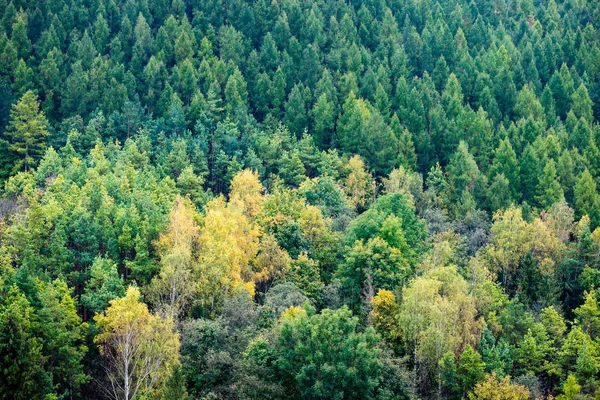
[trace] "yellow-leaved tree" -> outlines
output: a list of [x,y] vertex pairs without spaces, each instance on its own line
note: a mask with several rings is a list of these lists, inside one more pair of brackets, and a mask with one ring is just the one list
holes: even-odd
[[212,314],[218,310],[224,298],[237,290],[247,291],[254,296],[255,283],[270,282],[279,274],[287,270],[291,261],[286,251],[279,246],[272,235],[264,235],[257,220],[262,211],[265,198],[263,194],[264,189],[255,172],[245,170],[238,173],[232,180],[229,202],[222,196],[207,203],[204,215],[197,214],[192,203],[188,200],[177,198],[172,209],[167,230],[155,244],[161,259],[161,268],[148,290],[149,297],[161,313],[175,319],[194,305],[200,306],[205,313]]
[[399,305],[394,294],[390,291],[385,289],[380,289],[371,302],[373,309],[371,316],[371,320],[377,331],[391,348],[398,352],[401,350],[401,344],[402,334],[398,323],[399,309]]
[[129,400],[151,396],[161,390],[171,375],[173,367],[179,364],[179,353],[180,343],[179,334],[174,331],[174,326],[172,318],[164,318],[150,313],[146,304],[140,301],[140,292],[136,287],[130,286],[125,297],[111,301],[110,306],[104,313],[98,314],[94,317],[98,327],[99,333],[94,339],[104,360],[104,364],[107,374],[107,381],[104,386],[107,396],[116,400]]
[[265,188],[261,184],[257,173],[249,170],[243,170],[234,176],[231,183],[230,197],[229,202],[237,207],[241,208],[244,215],[253,222],[255,221],[256,217],[262,210],[264,199],[263,193]]
[[514,282],[514,276],[517,272],[525,255],[531,255],[537,266],[540,277],[549,280],[554,276],[556,267],[564,257],[566,247],[560,237],[568,234],[568,224],[560,220],[566,218],[559,215],[562,211],[556,211],[554,216],[546,214],[541,217],[535,218],[529,223],[523,219],[521,208],[512,206],[506,210],[497,212],[494,217],[494,223],[491,229],[493,236],[493,242],[485,248],[482,254],[486,259],[491,271],[498,273],[504,286],[509,288]]
[[259,182],[257,175],[249,171],[242,171],[234,177],[232,184],[232,190],[229,203],[222,197],[217,198],[206,204],[206,213],[203,219],[198,242],[199,247],[198,251],[199,259],[193,274],[198,283],[202,306],[211,312],[215,310],[223,296],[239,289],[246,290],[254,296],[254,271],[251,264],[260,249],[259,240],[261,233],[260,227],[253,220],[261,208],[262,198],[262,186]]
[[[412,385],[429,384],[427,374],[420,374],[424,382],[419,382],[419,370],[423,367],[428,371],[437,371],[437,382],[441,382],[441,359],[447,352],[457,357],[469,345],[476,344],[483,328],[483,321],[478,318],[475,300],[471,294],[471,289],[468,283],[458,272],[456,267],[449,265],[429,269],[422,275],[412,280],[402,291],[402,301],[397,306],[390,292],[380,291],[373,301],[373,321],[375,326],[385,339],[394,347],[398,346],[398,338],[405,348],[413,353],[415,367]],[[384,315],[391,311],[394,316]],[[441,383],[437,392],[441,394]]]
[[510,377],[507,376],[499,380],[494,373],[491,375],[487,375],[485,380],[476,385],[473,391],[473,393],[469,394],[469,400],[527,400],[529,397],[529,391],[524,385],[515,384],[510,382]]
[[199,235],[199,228],[196,222],[199,218],[190,201],[178,198],[175,203],[171,212],[166,233],[161,235],[157,243],[157,247],[161,258],[161,268],[158,275],[154,277],[149,289],[150,297],[161,313],[175,319],[189,304],[197,290],[197,284],[192,278],[192,272],[197,263],[197,243]]
[[357,154],[349,159],[348,166],[350,172],[347,178],[345,179],[343,187],[345,193],[348,197],[350,202],[356,209],[361,210],[367,209],[372,200],[375,183],[371,174],[367,171],[363,161]]

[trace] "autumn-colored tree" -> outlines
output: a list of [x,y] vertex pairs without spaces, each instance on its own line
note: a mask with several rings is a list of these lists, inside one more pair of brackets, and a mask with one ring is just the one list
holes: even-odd
[[494,372],[492,375],[488,375],[484,381],[476,385],[474,391],[468,395],[470,400],[527,400],[529,397],[529,390],[524,386],[512,383],[509,376],[507,376],[499,381],[496,376]]
[[399,309],[399,305],[394,295],[391,291],[384,289],[380,289],[372,301],[373,310],[371,316],[371,320],[376,330],[394,350],[399,351],[400,349],[401,332],[397,320]]
[[249,221],[244,212],[248,210],[244,203],[239,204],[235,201],[227,203],[222,196],[207,204],[198,239],[198,251],[199,257],[192,273],[192,279],[198,282],[199,303],[209,312],[214,312],[219,306],[225,295],[237,289],[242,289],[254,294],[254,273],[251,264],[259,249],[260,228]]
[[475,342],[475,338],[479,336],[482,328],[480,322],[476,318],[476,309],[472,298],[470,298],[467,282],[457,272],[456,268],[452,266],[441,266],[430,270],[422,276],[414,279],[403,291],[398,321],[402,331],[402,335],[408,346],[412,350],[415,364],[415,381],[417,369],[423,367],[428,370],[436,373],[438,382],[438,393],[442,391],[441,378],[442,371],[439,360],[449,351],[460,354],[467,345]]
[[503,284],[507,285],[510,277],[518,267],[520,259],[526,251],[527,247],[526,229],[527,223],[523,220],[521,209],[513,207],[503,211],[498,211],[494,217],[495,222],[492,228],[492,232],[494,236],[494,243],[487,249],[489,255],[496,263],[497,267],[500,271]]
[[172,368],[179,363],[179,334],[174,332],[173,320],[168,317],[164,319],[159,316],[151,314],[145,304],[141,302],[139,289],[130,286],[125,297],[110,301],[110,307],[103,313],[99,314],[94,317],[100,333],[94,339],[104,360],[107,382],[104,386],[107,396],[116,400],[129,400],[150,395],[164,386],[172,373]]
[[231,183],[231,189],[229,197],[231,203],[242,208],[244,215],[252,221],[254,221],[262,209],[264,187],[259,180],[258,174],[249,170],[243,170],[234,176]]
[[161,236],[157,244],[161,258],[161,268],[158,275],[153,278],[149,291],[150,297],[162,314],[176,320],[179,315],[189,304],[197,290],[196,282],[192,278],[192,273],[197,263],[197,251],[199,231],[196,221],[199,217],[194,213],[193,206],[183,199],[176,200],[170,215],[167,232]]
[[371,202],[375,185],[372,177],[366,169],[360,156],[352,156],[348,162],[350,172],[344,183],[344,190],[351,203],[356,209],[361,210],[366,209]]

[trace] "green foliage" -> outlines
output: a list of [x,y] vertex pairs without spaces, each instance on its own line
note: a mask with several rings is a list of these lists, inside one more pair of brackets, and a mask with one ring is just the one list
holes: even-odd
[[44,369],[44,365],[47,361],[42,353],[43,339],[36,336],[36,332],[39,328],[36,319],[34,310],[26,298],[16,287],[12,287],[3,302],[0,312],[0,335],[1,339],[0,354],[3,374],[3,378],[0,384],[0,392],[4,398],[26,399],[33,397],[42,397],[49,392],[51,379]]
[[[122,332],[119,321],[132,321],[143,339],[136,355],[161,366],[155,371],[134,368],[143,398],[425,398],[522,399],[528,397],[592,398],[598,386],[600,212],[597,181],[600,177],[599,1],[575,2],[434,1],[430,2],[239,1],[127,0],[84,2],[57,0],[50,2],[1,1],[0,14],[0,398],[101,398],[100,386],[123,377],[111,359],[123,355],[115,341]],[[117,390],[115,397],[136,397]]]
[[21,98],[18,103],[13,106],[10,113],[10,121],[5,135],[6,139],[9,143],[9,150],[15,153],[17,160],[13,168],[13,172],[21,170],[27,170],[35,166],[44,153],[46,148],[46,139],[49,134],[47,127],[48,123],[43,113],[39,111],[39,107],[37,96],[29,89]]
[[407,246],[404,250],[404,256],[412,266],[417,262],[419,256],[418,252],[419,245],[426,236],[424,224],[415,214],[414,210],[400,192],[379,197],[369,210],[357,217],[351,224],[347,235],[348,239],[348,243],[352,244],[357,240],[366,240],[374,238],[380,234],[384,228],[384,225],[390,216],[397,217],[389,222],[399,223]]
[[376,398],[383,377],[382,372],[381,351],[378,347],[378,338],[373,329],[369,328],[363,332],[357,331],[358,320],[352,317],[349,310],[343,308],[337,311],[327,310],[315,315],[312,310],[290,309],[282,319],[280,332],[276,340],[274,366],[284,382],[290,382],[288,396],[295,398],[311,397],[316,398]]
[[485,373],[485,364],[482,360],[481,355],[474,350],[470,345],[467,345],[460,356],[458,360],[456,371],[457,378],[461,385],[464,393],[465,394],[473,389],[477,383],[483,380]]
[[125,286],[117,270],[117,266],[110,260],[96,258],[90,270],[90,278],[83,295],[81,299],[82,305],[86,307],[91,313],[98,313],[104,311],[108,306],[111,300],[125,296]]

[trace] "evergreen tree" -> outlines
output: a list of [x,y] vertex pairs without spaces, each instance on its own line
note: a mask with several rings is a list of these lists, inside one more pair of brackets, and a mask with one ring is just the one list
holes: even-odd
[[323,93],[319,97],[312,110],[313,124],[312,135],[318,147],[323,148],[321,149],[329,148],[334,141],[333,139],[334,117],[334,111],[333,104],[327,99],[327,94]]
[[496,174],[490,186],[489,191],[489,198],[492,211],[494,211],[507,208],[511,203],[512,200],[510,182],[506,178],[503,173],[499,173],[501,174]]
[[[400,133],[398,141],[399,151],[400,165],[403,165],[410,169],[415,170],[417,166],[417,157],[411,133],[405,128]],[[393,117],[397,118],[396,116]]]
[[17,160],[13,168],[14,171],[22,170],[26,171],[36,165],[45,152],[47,145],[46,141],[49,134],[47,129],[48,123],[43,112],[39,111],[39,106],[36,95],[31,91],[27,91],[21,98],[12,108],[10,114],[10,121],[5,136],[9,144],[9,149],[16,154]]
[[575,185],[574,191],[575,201],[575,208],[576,216],[580,218],[586,215],[591,219],[593,226],[597,226],[600,222],[600,207],[598,195],[596,189],[596,185],[592,177],[587,168],[579,176]]
[[292,133],[299,137],[307,127],[308,120],[305,103],[302,84],[297,84],[292,89],[285,105],[285,115],[284,120]]
[[495,156],[490,171],[492,177],[498,174],[502,174],[508,181],[511,198],[517,200],[519,199],[520,183],[520,169],[518,164],[516,155],[508,139],[505,139],[500,141],[499,145],[495,152]]
[[593,115],[596,121],[600,121],[600,78],[599,76],[596,80],[592,93],[591,99],[592,101],[592,105]]
[[3,378],[0,382],[0,394],[6,398],[23,399],[43,397],[51,392],[51,379],[43,369],[46,359],[41,352],[44,344],[42,337],[37,336],[37,332],[40,328],[36,320],[35,311],[26,298],[16,287],[11,287],[0,308],[0,363],[3,373]]
[[548,208],[565,196],[556,175],[556,165],[553,159],[547,160],[538,184],[537,189],[538,194],[536,199],[542,208]]
[[346,152],[353,153],[357,152],[358,147],[362,140],[363,118],[363,114],[364,110],[361,110],[361,105],[365,104],[356,99],[354,92],[350,92],[343,105],[341,114],[338,120],[337,127],[337,136],[338,142],[342,150]]
[[574,92],[571,97],[571,109],[577,118],[582,118],[589,123],[589,122],[593,121],[593,103],[589,96],[588,92],[585,86],[582,83]]

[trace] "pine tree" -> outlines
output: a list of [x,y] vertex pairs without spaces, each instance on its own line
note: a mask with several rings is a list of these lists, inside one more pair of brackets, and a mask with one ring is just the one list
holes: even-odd
[[588,92],[585,86],[582,83],[575,92],[571,95],[571,109],[574,113],[577,118],[582,118],[590,124],[593,120],[593,103],[589,96]]
[[276,69],[279,64],[279,51],[277,50],[277,46],[270,32],[269,32],[264,36],[262,44],[260,48],[260,60],[262,65],[266,71],[271,71]]
[[592,102],[593,115],[596,121],[600,121],[600,75],[597,79],[593,89],[591,98]]
[[503,377],[505,373],[505,366],[501,356],[501,350],[495,342],[496,340],[490,329],[486,327],[482,334],[479,350],[482,356],[482,361],[485,362],[485,370],[489,373],[495,373],[499,377]]
[[35,398],[43,398],[49,391],[51,380],[43,368],[46,361],[42,353],[43,340],[36,335],[36,330],[40,328],[36,320],[35,311],[24,295],[15,286],[10,288],[0,307],[0,368],[3,372],[3,377],[0,381],[0,395],[4,398],[22,399]]
[[245,111],[247,107],[247,100],[248,96],[247,89],[247,85],[240,71],[236,68],[233,74],[228,79],[225,87],[226,109],[229,114],[233,115],[234,111],[240,108]]
[[303,84],[296,84],[293,88],[285,105],[285,117],[284,119],[288,128],[298,137],[302,134],[307,125],[308,120],[307,115],[305,101],[303,95]]
[[506,178],[503,173],[498,173],[500,174],[496,174],[490,186],[489,191],[489,199],[492,210],[493,211],[507,208],[511,203],[511,189],[509,181]]
[[587,167],[580,175],[577,180],[574,190],[575,202],[575,207],[576,217],[580,218],[585,215],[589,216],[594,227],[597,226],[600,221],[600,200],[596,189],[596,184]]
[[271,81],[267,73],[261,73],[257,78],[253,88],[253,93],[252,97],[253,107],[255,114],[261,121],[266,116],[270,108],[271,100]]
[[447,171],[451,194],[450,195],[452,201],[457,201],[463,196],[463,192],[472,193],[475,186],[475,183],[480,173],[479,169],[473,157],[470,153],[467,144],[461,141],[455,153],[451,156]]
[[39,111],[39,106],[36,95],[31,91],[27,91],[21,98],[17,104],[13,105],[10,115],[11,119],[8,126],[5,136],[10,144],[9,149],[16,154],[18,159],[13,167],[13,171],[25,170],[26,171],[35,166],[39,160],[43,157],[47,147],[46,138],[50,135],[47,129],[48,123],[43,112]]
[[511,71],[506,67],[504,67],[497,76],[495,81],[494,92],[497,102],[501,112],[504,116],[510,116],[517,99],[517,94]]
[[333,141],[334,113],[333,104],[327,99],[327,95],[323,92],[319,97],[312,110],[313,124],[312,136],[319,148],[325,149],[330,147]]
[[547,160],[538,184],[538,194],[535,198],[543,208],[548,208],[552,205],[560,200],[564,195],[562,188],[557,178],[555,160],[550,159]]
[[507,139],[503,139],[496,150],[494,160],[490,170],[491,178],[497,174],[503,174],[506,179],[508,180],[511,198],[515,200],[519,200],[520,192],[520,169],[518,164],[516,155],[509,140]]
[[565,64],[563,64],[560,70],[555,72],[549,82],[549,87],[551,90],[556,106],[556,111],[561,119],[565,119],[571,105],[571,97],[574,91],[574,87],[573,80],[569,71]]
[[294,151],[290,154],[289,152],[282,156],[281,159],[279,169],[279,174],[286,184],[293,186],[299,186],[301,182],[305,179],[305,168],[299,156],[298,151]]
[[[416,170],[417,164],[417,156],[415,151],[415,147],[413,142],[411,133],[405,128],[401,132],[398,139],[400,165],[403,165],[412,170]],[[394,115],[395,119],[397,117]]]
[[341,114],[338,120],[337,129],[337,140],[342,150],[349,153],[356,153],[361,139],[361,135],[363,127],[363,118],[360,105],[361,104],[354,94],[354,92],[350,92],[344,103]]
[[450,352],[446,352],[442,357],[440,361],[440,373],[441,383],[445,390],[447,394],[451,396],[452,398],[456,397],[456,398],[460,397],[461,391],[460,383],[459,383],[457,375],[456,364],[454,358],[454,353]]
[[592,353],[590,346],[591,345],[586,342],[585,341],[579,351],[575,367],[576,373],[578,377],[581,382],[588,382],[593,381],[599,371],[599,367],[598,363]]

